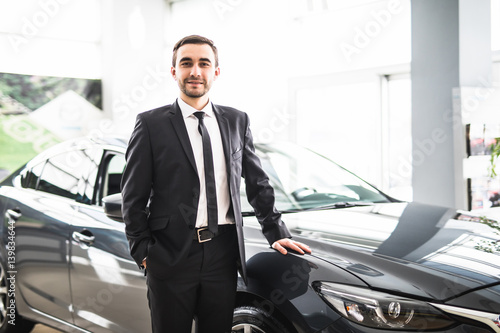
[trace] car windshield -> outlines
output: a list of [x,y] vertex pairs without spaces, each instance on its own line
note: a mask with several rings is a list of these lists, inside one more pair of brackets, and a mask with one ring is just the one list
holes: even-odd
[[[256,151],[275,191],[277,209],[282,212],[345,207],[391,201],[388,197],[372,186],[330,160],[307,149],[287,143],[279,144],[255,144]],[[242,185],[242,211],[247,215],[254,212],[245,197],[244,185]]]

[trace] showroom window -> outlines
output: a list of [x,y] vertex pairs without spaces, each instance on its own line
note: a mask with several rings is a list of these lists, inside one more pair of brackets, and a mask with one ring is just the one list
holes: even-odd
[[290,82],[296,97],[296,127],[295,136],[298,144],[311,148],[338,163],[397,199],[411,200],[411,82],[409,74],[379,75],[367,72],[359,75],[339,76],[332,75],[321,81],[317,78],[309,78],[298,83]]
[[381,84],[386,85],[386,89],[387,104],[382,104],[382,113],[388,115],[383,118],[383,125],[387,130],[381,133],[384,139],[382,145],[384,153],[383,156],[383,178],[382,187],[390,194],[399,199],[406,200],[412,200],[412,149],[411,126],[411,80],[409,74],[384,76]]
[[380,165],[380,112],[376,81],[360,82],[299,89],[297,96],[297,142],[301,145],[312,148],[325,155],[364,178],[374,179],[379,177],[375,166]]

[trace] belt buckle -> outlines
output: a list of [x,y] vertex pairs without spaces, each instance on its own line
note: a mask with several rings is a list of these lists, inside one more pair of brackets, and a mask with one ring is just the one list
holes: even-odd
[[[197,229],[198,241],[200,243],[206,242],[212,240],[213,236],[213,233],[208,230],[208,227],[205,227]],[[208,238],[203,238],[202,233],[205,231],[212,236]]]

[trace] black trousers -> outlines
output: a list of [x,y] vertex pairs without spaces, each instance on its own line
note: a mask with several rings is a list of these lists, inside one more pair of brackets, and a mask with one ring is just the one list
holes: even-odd
[[193,241],[188,258],[182,263],[174,268],[172,273],[167,279],[159,279],[147,273],[148,297],[151,316],[153,333],[191,333],[192,321],[196,316],[198,324],[198,333],[230,333],[236,294],[238,246],[235,227],[229,230],[207,242],[201,243]]

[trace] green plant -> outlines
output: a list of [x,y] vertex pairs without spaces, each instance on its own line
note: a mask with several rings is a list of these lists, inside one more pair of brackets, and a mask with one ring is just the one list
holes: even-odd
[[495,139],[495,143],[491,146],[490,164],[488,172],[489,170],[489,175],[491,178],[495,178],[498,176],[496,170],[496,164],[498,159],[500,155],[500,137]]
[[[476,244],[475,249],[489,253],[495,253],[500,252],[500,239],[496,240],[486,240],[482,239]],[[500,226],[499,222],[487,218],[481,215],[479,222],[488,226],[492,228],[493,234],[500,236]]]

